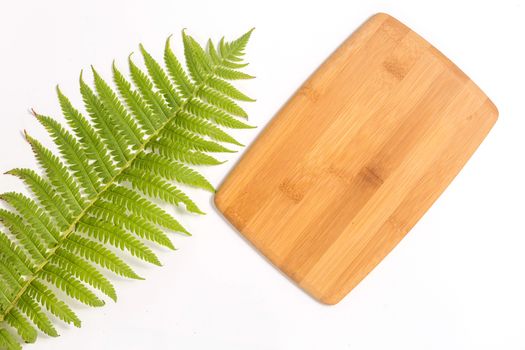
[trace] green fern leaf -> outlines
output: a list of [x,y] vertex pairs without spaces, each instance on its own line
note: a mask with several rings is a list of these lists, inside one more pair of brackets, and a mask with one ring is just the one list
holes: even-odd
[[217,75],[222,78],[228,80],[238,80],[251,79],[255,78],[255,77],[245,73],[228,68],[221,67],[217,69]]
[[15,268],[23,275],[31,275],[33,272],[35,267],[34,265],[20,248],[4,233],[0,231],[0,250],[5,257],[10,260],[10,265]]
[[94,68],[92,68],[96,90],[102,101],[103,105],[111,119],[113,125],[117,127],[116,130],[115,135],[119,135],[118,139],[122,149],[129,151],[129,148],[137,149],[143,142],[144,137],[135,122],[128,114],[114,92],[104,80],[99,75]]
[[200,135],[207,136],[217,141],[224,142],[236,145],[243,146],[240,143],[218,127],[203,119],[186,112],[181,112],[178,117],[174,120],[172,124],[176,125],[182,128]]
[[140,156],[134,164],[133,168],[141,170],[145,173],[150,173],[154,175],[159,175],[168,180],[174,180],[179,183],[197,187],[213,192],[215,191],[213,186],[201,175],[199,173],[184,165],[153,153],[149,153]]
[[23,295],[19,301],[18,306],[23,313],[43,332],[48,335],[52,337],[56,337],[59,335],[49,319],[45,314],[37,303],[31,297],[27,295]]
[[111,160],[108,155],[108,151],[101,139],[90,124],[71,104],[65,95],[64,96],[58,87],[57,88],[58,99],[64,115],[68,123],[78,138],[86,153],[93,161],[92,165],[104,182],[106,181],[114,175],[114,172]]
[[132,187],[140,191],[144,194],[164,201],[174,205],[184,204],[188,211],[199,214],[204,214],[190,198],[176,187],[158,176],[150,174],[147,178],[143,177],[141,171],[130,167],[123,175],[123,178],[131,183]]
[[156,255],[146,246],[140,241],[122,229],[106,222],[101,222],[97,219],[93,217],[87,217],[78,223],[78,230],[87,234],[103,243],[108,243],[120,249],[129,251],[134,256],[147,262],[160,266],[161,264]]
[[211,120],[218,124],[229,128],[244,129],[253,128],[253,126],[248,125],[236,119],[230,115],[220,110],[215,107],[204,102],[200,100],[191,100],[188,104],[188,110],[195,115],[200,116],[206,119]]
[[97,177],[90,169],[90,165],[87,156],[81,147],[71,134],[67,131],[56,121],[49,117],[43,116],[35,113],[36,117],[45,128],[53,139],[63,157],[69,165],[70,169],[79,183],[84,192],[89,198],[93,198],[98,192],[100,185]]
[[49,312],[68,324],[71,323],[77,327],[80,327],[81,322],[76,315],[63,301],[59,300],[51,290],[42,283],[36,280],[32,281],[27,290],[27,295],[37,301],[46,308]]
[[241,101],[254,102],[255,100],[249,97],[240,91],[228,82],[220,78],[213,77],[208,80],[208,86],[216,91],[220,92],[232,98],[233,99]]
[[36,263],[42,263],[45,259],[44,255],[47,248],[44,242],[40,238],[34,230],[27,226],[25,224],[20,216],[16,215],[9,211],[0,208],[0,222],[9,229],[12,234],[17,238],[21,245]]
[[5,329],[0,329],[0,347],[4,348],[8,350],[18,350],[22,348],[9,332]]
[[172,116],[172,111],[167,105],[164,99],[158,92],[153,89],[153,85],[151,81],[145,73],[136,66],[133,62],[130,57],[128,61],[130,67],[130,71],[131,77],[150,109],[154,111],[162,123]]
[[9,193],[0,194],[0,198],[17,210],[24,221],[31,225],[34,232],[38,232],[41,238],[46,241],[50,245],[54,245],[58,242],[59,236],[58,228],[51,222],[49,218],[32,199],[18,193],[11,192]]
[[143,279],[136,274],[128,264],[127,264],[114,253],[97,242],[93,241],[75,234],[71,234],[63,243],[63,248],[74,254],[76,254],[109,270],[121,276],[136,279]]
[[160,118],[151,111],[142,98],[140,94],[132,90],[131,84],[126,79],[120,71],[116,67],[115,63],[113,63],[113,73],[114,81],[120,94],[125,101],[131,112],[133,113],[139,124],[148,134],[152,134],[161,123]]
[[152,79],[154,84],[164,97],[167,102],[172,106],[177,107],[181,105],[182,103],[180,96],[177,93],[174,87],[170,82],[168,77],[162,68],[144,48],[141,43],[140,49],[146,65],[148,72]]
[[119,165],[123,165],[130,157],[130,155],[122,135],[122,132],[116,132],[111,122],[108,112],[104,107],[101,100],[83,80],[82,75],[80,77],[80,91],[83,98],[86,109],[92,120],[94,128],[99,132],[101,137],[105,142],[105,144],[113,158]]
[[164,61],[170,76],[173,81],[176,85],[183,96],[187,98],[190,97],[195,88],[194,84],[190,80],[179,61],[171,49],[170,44],[171,35],[166,41],[164,55]]
[[122,186],[115,186],[105,193],[104,199],[109,201],[129,210],[131,214],[140,217],[153,223],[176,232],[181,232],[187,234],[189,234],[187,230],[176,220],[162,209],[155,204],[141,196],[134,191]]
[[[22,276],[20,274],[16,269],[14,264],[13,259],[4,254],[0,254],[0,276],[4,282],[7,282],[7,286],[3,290],[8,296],[11,292],[16,291],[18,287],[22,286],[23,282]],[[12,299],[9,296],[8,299]]]
[[115,208],[110,202],[100,201],[92,207],[91,214],[97,218],[109,222],[121,228],[126,229],[130,232],[135,234],[140,237],[150,241],[155,242],[171,249],[175,249],[171,241],[164,233],[161,229],[140,218],[135,218],[122,212],[122,208]]
[[206,87],[202,89],[201,88],[199,96],[200,97],[210,104],[227,112],[233,115],[242,117],[247,119],[248,115],[237,103],[235,103],[232,99],[225,95],[209,87]]
[[193,151],[190,147],[179,145],[170,141],[158,142],[160,141],[153,141],[151,144],[151,149],[166,157],[173,160],[182,162],[187,164],[196,165],[216,165],[224,163],[215,158],[205,153],[197,151]]
[[162,265],[146,241],[175,249],[165,230],[191,235],[182,225],[155,202],[160,201],[185,208],[190,213],[204,214],[188,195],[176,187],[174,183],[215,191],[211,183],[191,166],[222,164],[208,152],[235,152],[222,144],[243,146],[220,127],[245,129],[251,127],[237,118],[247,118],[247,112],[235,101],[253,101],[227,81],[252,77],[238,70],[247,65],[241,60],[251,31],[230,43],[222,39],[217,49],[209,39],[206,50],[192,37],[183,31],[182,37],[185,68],[171,49],[169,37],[166,42],[163,59],[164,66],[140,45],[145,70],[128,58],[130,77],[126,77],[113,63],[113,87],[93,68],[93,88],[79,75],[80,93],[85,106],[86,118],[57,87],[58,100],[68,128],[50,117],[32,111],[54,142],[54,148],[46,148],[37,140],[24,133],[44,174],[18,168],[6,172],[21,179],[31,192],[30,197],[13,191],[0,196],[9,209],[0,209],[0,221],[9,232],[0,232],[0,348],[20,349],[14,329],[26,343],[36,341],[37,329],[50,336],[58,336],[57,331],[48,313],[65,322],[79,327],[81,322],[69,306],[53,290],[54,286],[70,297],[90,306],[102,306],[105,302],[94,293],[93,288],[116,301],[116,290],[101,271],[105,269],[123,277],[142,280],[121,256],[123,250],[139,260],[156,265]]
[[37,335],[37,331],[35,329],[30,323],[22,314],[19,310],[15,309],[11,309],[10,312],[5,315],[5,321],[11,326],[16,329],[21,338],[27,343],[34,343],[36,339]]
[[74,276],[74,275],[54,264],[46,264],[41,271],[42,279],[43,279],[52,284],[63,291],[69,296],[89,306],[97,307],[104,306],[105,302],[97,297],[94,293],[78,280]]
[[[174,125],[170,125],[161,131],[160,138],[156,141],[167,146],[181,145],[189,149],[205,152],[221,153],[230,152],[235,152],[217,143],[198,136],[184,128]],[[166,143],[171,142],[171,145]]]
[[87,283],[97,289],[101,291],[115,301],[117,299],[115,290],[112,284],[95,268],[83,259],[64,249],[59,248],[50,260],[50,262],[70,273],[82,281]]
[[63,200],[68,206],[74,215],[78,214],[85,205],[85,201],[78,187],[62,162],[50,151],[44,147],[36,140],[26,134],[26,139],[30,144],[37,159],[44,170],[52,185],[58,190],[58,194],[62,196]]
[[54,188],[44,179],[31,169],[12,169],[6,173],[15,176],[23,180],[46,210],[49,216],[56,222],[60,229],[65,229],[68,223],[71,219],[72,215],[66,203],[61,199],[63,198],[56,194]]

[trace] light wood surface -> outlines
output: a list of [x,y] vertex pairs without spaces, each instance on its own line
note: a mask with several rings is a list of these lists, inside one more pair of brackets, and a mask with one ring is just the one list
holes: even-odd
[[222,185],[215,197],[216,206],[233,225],[274,264],[316,299],[328,304],[336,304],[369,273],[399,242],[429,208],[457,174],[497,120],[498,110],[482,91],[461,71],[434,47],[397,20],[385,14],[377,14],[370,19],[337,49],[284,106],[246,153]]

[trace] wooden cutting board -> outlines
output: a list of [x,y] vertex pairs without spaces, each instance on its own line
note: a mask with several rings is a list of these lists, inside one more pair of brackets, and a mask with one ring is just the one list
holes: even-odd
[[416,223],[455,177],[495,123],[498,113],[493,103],[464,73],[435,48],[400,22],[385,14],[377,14],[370,19],[337,49],[294,95],[265,129],[221,186],[215,198],[216,206],[232,224],[272,262],[312,296],[327,304],[336,304],[369,273],[399,242]]

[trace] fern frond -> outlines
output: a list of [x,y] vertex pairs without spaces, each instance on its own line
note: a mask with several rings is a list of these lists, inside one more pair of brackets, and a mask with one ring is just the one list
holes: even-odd
[[172,146],[177,145],[181,145],[190,149],[204,152],[223,153],[235,152],[217,143],[198,136],[182,127],[170,125],[163,129],[157,142],[166,145],[167,142],[171,142]]
[[222,79],[216,77],[212,77],[208,80],[207,85],[214,90],[224,94],[236,100],[250,102],[254,102],[255,100],[249,97],[236,88],[228,82]]
[[66,203],[62,198],[55,193],[55,191],[48,182],[34,171],[30,169],[25,169],[20,168],[16,169],[12,169],[6,173],[20,178],[30,189],[45,209],[50,217],[59,225],[60,229],[65,229],[73,216]]
[[130,167],[123,175],[123,178],[131,183],[132,187],[138,190],[144,194],[164,201],[174,205],[184,204],[188,211],[199,214],[204,214],[190,198],[176,187],[163,179],[155,175],[150,175],[144,178],[141,171]]
[[206,79],[207,74],[210,70],[210,65],[207,57],[203,52],[202,48],[198,45],[199,44],[195,45],[193,38],[185,34],[183,29],[182,35],[184,47],[184,55],[186,59],[186,64],[191,76],[198,84],[203,83]]
[[5,329],[0,329],[0,347],[4,348],[8,350],[20,350],[21,348],[20,344],[15,340],[13,336],[9,334],[9,332]]
[[26,276],[31,275],[35,269],[35,265],[29,259],[23,251],[4,233],[0,230],[0,250],[6,257],[10,262],[11,266],[15,268],[22,274]]
[[82,281],[101,291],[115,301],[116,301],[116,293],[112,284],[95,268],[85,260],[66,250],[61,248],[59,248],[50,260],[50,262],[70,273]]
[[77,327],[80,327],[81,322],[76,315],[63,301],[59,300],[51,290],[42,283],[36,280],[29,285],[29,287],[27,290],[27,295],[37,301],[46,308],[49,312],[68,324],[71,323]]
[[219,160],[205,153],[197,151],[193,151],[190,147],[180,145],[176,148],[177,144],[170,141],[162,142],[156,141],[151,142],[151,149],[168,158],[173,160],[182,162],[187,164],[196,165],[214,165],[223,164]]
[[13,263],[12,258],[10,258],[5,255],[0,255],[0,276],[3,280],[3,281],[7,282],[7,287],[3,289],[3,291],[9,293],[15,290],[23,284],[23,279],[22,277],[16,268]]
[[101,77],[94,68],[92,68],[96,90],[102,101],[102,103],[115,127],[118,131],[114,133],[120,135],[123,139],[121,147],[127,150],[131,148],[135,149],[139,147],[143,142],[144,137],[135,122],[128,114],[124,107],[114,92],[109,86]]
[[204,214],[188,195],[176,187],[175,183],[215,191],[209,181],[190,165],[216,165],[222,163],[208,153],[216,152],[235,152],[222,144],[243,146],[222,128],[252,128],[237,118],[246,118],[247,114],[236,101],[253,101],[227,81],[252,77],[238,69],[245,67],[242,58],[251,31],[232,42],[221,41],[216,49],[210,39],[205,49],[183,30],[182,36],[185,66],[175,55],[167,38],[162,65],[143,46],[139,46],[145,70],[129,58],[129,79],[112,63],[114,88],[93,68],[93,87],[80,75],[79,82],[85,113],[78,110],[57,86],[56,93],[67,127],[52,118],[33,111],[34,115],[50,136],[55,148],[45,148],[42,143],[24,133],[43,172],[17,168],[6,172],[21,179],[32,193],[28,196],[15,192],[1,193],[0,198],[8,204],[9,209],[0,209],[0,222],[9,232],[0,232],[0,348],[19,349],[18,339],[10,332],[15,329],[25,343],[35,341],[38,329],[51,337],[59,335],[48,313],[67,323],[80,327],[80,320],[70,307],[53,292],[54,286],[70,297],[90,306],[101,306],[105,303],[92,289],[97,290],[113,300],[117,299],[115,289],[102,272],[106,269],[122,277],[142,279],[120,256],[123,250],[136,258],[155,265],[161,265],[157,255],[144,241],[153,242],[171,249],[173,245],[165,230],[191,235],[180,223],[157,204],[156,200],[183,207],[190,213]]
[[30,143],[36,158],[44,170],[51,183],[56,189],[73,214],[78,214],[85,205],[85,200],[82,195],[79,188],[73,180],[70,174],[63,163],[53,153],[43,146],[36,140],[26,134],[26,140]]
[[76,139],[55,120],[49,117],[40,115],[35,113],[36,117],[45,128],[53,139],[61,154],[68,164],[70,169],[79,183],[85,194],[90,198],[95,197],[100,188],[100,184],[98,178],[95,173],[91,171],[91,167],[87,156]]
[[132,90],[131,85],[116,67],[115,63],[113,63],[113,73],[114,81],[122,97],[142,128],[149,134],[152,134],[161,123],[160,119],[152,112],[140,95],[140,94]]
[[130,74],[133,81],[140,92],[143,98],[146,102],[150,109],[153,110],[160,120],[161,122],[165,122],[169,118],[172,116],[172,112],[161,95],[153,89],[153,85],[151,81],[146,74],[135,65],[131,59],[131,57],[129,57],[128,61],[130,69]]
[[93,241],[75,234],[72,234],[64,241],[62,247],[72,253],[76,254],[109,270],[121,276],[136,279],[143,279],[136,274],[128,264],[127,264],[114,253],[97,242]]
[[145,64],[147,68],[148,72],[152,79],[154,84],[169,104],[175,107],[181,106],[182,102],[181,98],[176,91],[165,72],[161,67],[145,49],[141,43],[140,45],[140,50],[144,59]]
[[129,210],[131,214],[140,217],[153,223],[176,232],[189,233],[181,224],[161,208],[155,204],[134,191],[122,186],[115,186],[105,193],[104,199],[116,204],[123,208]]
[[27,343],[34,343],[36,339],[37,335],[37,331],[30,323],[22,314],[18,309],[13,309],[5,315],[5,321],[11,326],[16,329],[21,338]]
[[59,229],[53,224],[49,218],[33,200],[19,193],[9,192],[0,195],[0,198],[17,210],[24,221],[26,221],[33,228],[34,232],[38,232],[41,238],[46,241],[49,245],[53,245],[57,243],[59,238]]
[[134,217],[123,213],[122,208],[117,208],[109,202],[104,201],[100,201],[92,207],[91,214],[95,217],[104,221],[109,222],[121,228],[129,231],[144,239],[154,242],[174,250],[171,240],[165,235],[163,231],[156,226],[151,224],[143,219]]
[[132,168],[140,170],[147,174],[158,175],[168,180],[174,180],[179,183],[197,187],[213,192],[214,192],[214,187],[201,175],[199,173],[184,165],[154,153],[148,153],[138,157]]
[[244,56],[244,51],[249,40],[255,28],[253,28],[242,35],[237,39],[231,42],[226,42],[223,37],[220,42],[220,52],[222,57],[227,60],[237,61],[241,60],[242,56]]
[[123,165],[131,156],[121,132],[118,132],[112,123],[109,116],[100,99],[84,81],[81,74],[80,78],[80,90],[86,109],[92,120],[94,128],[99,132],[101,137],[113,158],[114,161],[119,165]]
[[191,100],[188,105],[188,110],[195,115],[200,116],[206,119],[211,120],[218,124],[229,128],[244,129],[254,128],[253,127],[240,121],[236,119],[230,115],[220,110],[213,106],[201,101],[197,100]]
[[217,69],[217,75],[222,78],[228,80],[238,80],[251,79],[255,78],[255,77],[242,72],[238,71],[228,68],[221,67]]
[[24,223],[22,218],[12,212],[0,208],[0,222],[9,229],[11,233],[15,236],[22,246],[28,253],[36,263],[40,263],[45,260],[45,255],[47,247],[45,242],[41,239],[35,231]]
[[182,128],[200,135],[207,136],[214,140],[228,143],[236,145],[243,146],[240,143],[228,134],[218,127],[207,121],[186,112],[181,112],[177,118],[173,122],[173,124]]
[[164,55],[164,61],[170,76],[173,81],[176,85],[183,96],[187,98],[190,97],[195,88],[194,84],[190,80],[179,61],[171,49],[170,42],[171,35],[166,41]]
[[116,226],[106,222],[102,222],[93,217],[87,217],[78,223],[78,230],[98,240],[103,243],[108,243],[122,250],[127,250],[134,256],[147,262],[160,266],[161,264],[157,257],[150,248],[124,230]]
[[108,151],[101,139],[90,124],[71,104],[68,98],[62,94],[61,90],[57,86],[57,95],[64,115],[69,125],[72,129],[79,140],[89,158],[93,161],[92,165],[104,182],[113,176],[115,171],[108,153]]
[[236,103],[229,97],[214,89],[210,87],[206,86],[200,90],[199,97],[203,99],[210,104],[227,112],[233,115],[242,117],[247,118],[248,116],[246,111],[245,111]]
[[59,335],[55,328],[49,319],[38,304],[31,297],[27,295],[23,295],[20,299],[18,306],[23,313],[25,313],[28,318],[44,333],[52,337],[56,337]]
[[98,307],[102,306],[106,303],[97,297],[97,296],[69,272],[56,265],[48,263],[43,268],[41,271],[41,277],[48,282],[51,283],[63,291],[69,296],[89,306]]

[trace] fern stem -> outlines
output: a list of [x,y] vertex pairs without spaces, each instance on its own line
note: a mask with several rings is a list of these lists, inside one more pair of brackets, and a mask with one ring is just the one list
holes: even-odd
[[6,316],[16,307],[18,302],[22,297],[33,281],[39,277],[39,274],[50,261],[53,256],[60,247],[63,241],[67,239],[69,235],[73,233],[76,225],[96,203],[108,189],[116,183],[120,175],[122,175],[146,149],[150,142],[156,139],[167,125],[175,119],[179,113],[186,111],[186,106],[192,99],[197,97],[200,91],[205,85],[208,79],[213,76],[216,70],[227,58],[221,57],[219,63],[213,65],[210,71],[199,84],[195,85],[194,89],[191,94],[182,103],[176,111],[174,111],[172,117],[168,118],[153,134],[144,141],[137,151],[106,184],[78,215],[67,229],[63,231],[62,236],[56,244],[50,251],[43,262],[34,269],[32,276],[27,279],[2,315],[0,315],[0,322],[4,321]]

